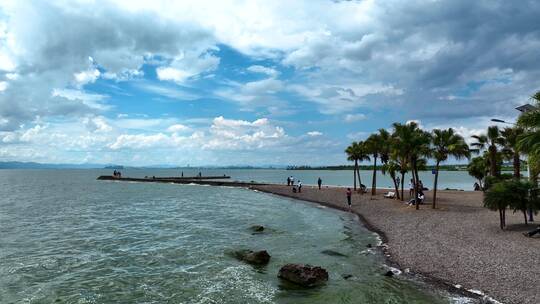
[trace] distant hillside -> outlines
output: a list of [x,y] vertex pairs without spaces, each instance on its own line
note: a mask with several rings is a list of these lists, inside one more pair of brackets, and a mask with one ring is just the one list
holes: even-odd
[[103,168],[105,165],[91,164],[47,164],[32,162],[3,161],[5,162],[0,162],[0,169],[84,169]]

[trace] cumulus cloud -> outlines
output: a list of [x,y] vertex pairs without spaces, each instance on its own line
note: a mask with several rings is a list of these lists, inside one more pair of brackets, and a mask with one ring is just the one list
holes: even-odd
[[[192,78],[199,72],[214,67],[219,60],[211,55],[207,54],[207,50],[215,48],[215,41],[210,31],[199,25],[181,20],[162,18],[159,13],[151,10],[145,11],[130,11],[120,3],[110,3],[106,1],[97,7],[90,2],[79,2],[76,7],[60,2],[31,2],[7,1],[0,4],[0,9],[6,18],[2,18],[3,30],[0,36],[0,70],[13,75],[17,74],[17,79],[10,79],[6,89],[0,97],[0,115],[10,120],[9,129],[15,129],[19,124],[34,120],[36,116],[86,115],[96,110],[97,103],[88,103],[88,96],[79,95],[81,102],[77,104],[65,94],[75,95],[75,91],[69,86],[73,83],[81,92],[84,85],[94,82],[100,77],[119,80],[127,80],[131,76],[142,75],[141,67],[146,61],[158,56],[168,61],[171,68],[181,70],[185,66],[192,67],[183,69]],[[54,97],[64,97],[63,101]]]
[[[364,119],[359,111],[393,112],[397,120],[421,119],[426,126],[459,125],[465,135],[488,124],[491,117],[512,118],[515,106],[527,102],[529,97],[540,85],[540,65],[537,52],[540,46],[540,34],[536,25],[540,4],[533,1],[446,1],[264,1],[260,2],[199,0],[174,3],[158,0],[149,2],[121,0],[99,2],[85,1],[74,3],[63,1],[3,1],[0,5],[0,130],[4,143],[12,143],[0,151],[0,155],[44,156],[20,144],[23,133],[39,125],[47,127],[23,137],[28,144],[41,140],[57,140],[60,146],[76,149],[83,147],[120,150],[151,145],[136,144],[137,140],[165,147],[179,147],[193,141],[210,150],[229,146],[237,150],[290,146],[299,141],[286,133],[285,129],[269,120],[247,120],[207,119],[200,122],[201,130],[193,129],[194,139],[185,134],[175,134],[167,129],[181,121],[174,119],[120,117],[114,121],[109,121],[120,102],[107,92],[91,90],[104,82],[142,80],[132,86],[142,91],[172,99],[189,101],[209,97],[230,101],[242,111],[247,110],[259,117],[272,113],[291,113],[291,103],[309,102],[322,114],[352,122]],[[218,80],[207,97],[188,87],[211,77],[228,77],[240,70],[240,79]],[[220,58],[223,47],[226,54],[238,52],[249,63],[235,71]],[[56,125],[44,123],[60,120],[71,127],[69,132],[62,132]],[[305,136],[311,145],[322,145],[324,137]],[[162,84],[146,83],[147,78],[157,79]]]
[[247,70],[254,73],[258,73],[265,74],[272,77],[275,77],[280,74],[279,73],[276,69],[263,66],[259,65],[252,65],[247,68]]
[[190,128],[184,125],[180,124],[174,124],[167,128],[167,131],[175,133],[182,132],[190,130]]
[[366,115],[361,113],[357,113],[359,114],[348,114],[344,116],[344,117],[345,122],[349,122],[348,123],[360,121],[366,119]]

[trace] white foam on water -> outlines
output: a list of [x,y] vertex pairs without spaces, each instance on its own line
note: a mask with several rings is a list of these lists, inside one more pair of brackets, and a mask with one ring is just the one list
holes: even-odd
[[479,290],[473,289],[466,290],[474,294],[482,296],[482,300],[485,301],[487,301],[487,303],[496,304],[503,304],[503,303],[496,300],[488,296],[483,292]]
[[[205,288],[198,296],[195,302],[200,304],[207,303],[220,303],[226,300],[230,301],[233,295],[227,294],[232,291],[242,291],[242,295],[238,295],[243,299],[250,298],[258,303],[274,303],[274,297],[278,290],[269,283],[257,280],[250,275],[252,269],[248,266],[231,266],[222,270],[213,278],[204,282]],[[252,301],[248,301],[245,303],[252,303]]]
[[395,275],[399,275],[403,273],[402,272],[400,269],[387,265],[383,264],[384,267],[389,270],[393,272],[392,273]]
[[450,297],[450,303],[455,304],[465,304],[474,303],[473,299],[465,297]]
[[376,246],[386,246],[387,248],[387,245],[383,243],[382,237],[377,233],[376,232],[372,232],[372,234],[375,238],[377,242],[376,241]]

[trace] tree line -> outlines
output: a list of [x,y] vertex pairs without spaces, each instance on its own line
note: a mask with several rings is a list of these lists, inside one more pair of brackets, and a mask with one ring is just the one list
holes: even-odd
[[[432,208],[436,208],[439,174],[442,164],[450,157],[470,160],[467,169],[470,175],[477,179],[480,187],[484,192],[484,207],[499,211],[501,228],[505,228],[505,211],[509,208],[523,212],[527,224],[527,209],[531,217],[540,207],[537,197],[537,177],[540,172],[540,91],[531,97],[536,102],[536,107],[520,116],[516,125],[502,129],[497,126],[490,126],[484,134],[472,136],[474,142],[469,146],[461,135],[457,134],[453,128],[425,131],[415,122],[392,124],[392,130],[380,129],[363,141],[354,141],[345,150],[348,160],[354,162],[353,173],[353,188],[357,190],[357,181],[361,185],[360,168],[359,164],[364,161],[372,161],[373,176],[371,190],[373,196],[376,190],[376,170],[381,169],[383,174],[388,174],[393,182],[397,199],[404,200],[404,178],[406,173],[411,172],[413,185],[418,185],[418,171],[426,168],[428,160],[433,160],[435,173],[433,191]],[[530,172],[530,181],[522,180],[521,167],[523,161],[521,157],[527,155]],[[512,163],[512,174],[502,174],[504,160]],[[415,199],[419,193],[417,187],[413,187]],[[419,209],[419,204],[414,205]]]

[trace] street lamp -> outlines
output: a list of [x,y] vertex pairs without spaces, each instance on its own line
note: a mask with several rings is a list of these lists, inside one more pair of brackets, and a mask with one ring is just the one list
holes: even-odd
[[500,119],[492,118],[494,119],[491,119],[492,122],[503,123],[507,124],[516,125],[516,123],[508,122],[505,121]]

